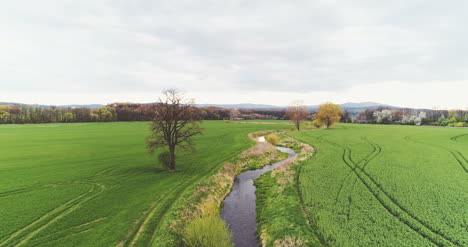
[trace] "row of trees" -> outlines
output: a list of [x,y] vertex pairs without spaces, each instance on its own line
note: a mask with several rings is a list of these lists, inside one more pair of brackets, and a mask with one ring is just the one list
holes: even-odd
[[302,123],[310,118],[312,120],[312,124],[317,128],[328,128],[332,127],[335,123],[339,122],[342,117],[343,117],[344,113],[339,105],[327,102],[319,106],[317,113],[313,114],[308,111],[305,105],[303,105],[301,101],[295,101],[289,106],[286,112],[286,116],[292,121],[296,129],[300,130]]
[[383,124],[391,124],[414,125],[436,125],[441,126],[464,127],[468,127],[468,111],[456,110],[446,111],[448,110],[423,110],[419,111],[410,109],[397,110],[383,109],[379,109],[375,110],[367,110],[358,114],[356,117],[352,117],[348,120],[351,122],[360,123]]
[[[154,118],[155,112],[155,104],[114,103],[101,108],[94,109],[84,108],[71,108],[55,107],[45,108],[37,106],[23,105],[0,105],[0,124],[15,124],[38,123],[59,123],[82,122],[99,122],[122,121],[150,121]],[[207,107],[201,108],[195,107],[199,116],[205,120],[251,119],[288,119],[286,111],[282,110],[261,110],[239,109],[228,109],[217,107]]]
[[[154,117],[154,104],[114,103],[101,108],[94,109],[84,108],[68,108],[56,107],[44,108],[36,106],[24,105],[0,105],[0,124],[50,123],[91,122],[128,121],[151,121]],[[393,124],[416,125],[429,125],[452,126],[461,127],[468,126],[468,111],[454,110],[450,111],[444,110],[425,110],[417,111],[413,109],[382,109],[369,109],[354,115],[347,111],[341,111],[340,122],[349,123]],[[303,113],[300,117],[301,119],[314,120],[314,113],[310,113],[302,103],[298,102],[294,102],[287,110],[262,110],[240,109],[227,109],[219,107],[203,107],[205,108],[194,107],[202,120],[230,120],[243,119],[251,120],[262,119],[289,120],[297,118],[291,112],[291,108],[295,107]]]
[[13,106],[5,105],[0,105],[0,123],[18,124],[33,123],[50,123],[73,122],[87,122],[96,121],[97,118],[93,115],[95,111],[87,108],[59,108],[53,107],[45,109],[44,108],[25,105],[17,105]]

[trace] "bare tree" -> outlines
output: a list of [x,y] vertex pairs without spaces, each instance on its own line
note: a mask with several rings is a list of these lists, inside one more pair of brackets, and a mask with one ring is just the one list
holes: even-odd
[[306,119],[309,114],[306,107],[303,103],[302,101],[295,101],[291,103],[286,111],[286,114],[288,117],[294,124],[297,130],[300,130],[300,126],[302,121],[306,120]]
[[155,115],[150,129],[151,133],[146,140],[148,152],[153,153],[158,149],[167,148],[169,153],[168,158],[168,169],[172,171],[176,170],[176,148],[180,148],[185,150],[189,150],[194,148],[192,137],[203,132],[200,126],[201,119],[194,106],[194,100],[185,100],[180,92],[174,89],[169,89],[164,91],[158,102],[154,106]]

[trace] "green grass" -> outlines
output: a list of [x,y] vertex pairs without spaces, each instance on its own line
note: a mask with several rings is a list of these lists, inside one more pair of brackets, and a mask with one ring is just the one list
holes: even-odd
[[184,236],[186,245],[190,247],[232,247],[231,238],[231,234],[225,222],[217,215],[213,216],[207,216],[198,218],[194,220],[188,224],[186,232],[186,236]]
[[344,125],[328,130],[315,130],[289,133],[289,135],[315,147],[317,152],[313,157],[298,167],[298,190],[300,194],[300,200],[310,223],[310,228],[317,232],[322,241],[333,246],[468,246],[468,129],[430,127],[367,125]]
[[207,121],[203,123],[205,134],[196,138],[197,150],[193,153],[178,153],[178,171],[173,173],[164,172],[157,163],[157,158],[146,153],[144,139],[148,132],[149,123],[142,122],[122,123],[47,124],[41,125],[0,125],[0,246],[90,246],[115,246],[120,243],[124,246],[150,246],[157,233],[166,230],[158,228],[179,197],[197,183],[217,172],[224,162],[231,159],[254,143],[246,137],[248,133],[263,130],[285,129],[289,126],[276,125],[232,124],[221,121]]

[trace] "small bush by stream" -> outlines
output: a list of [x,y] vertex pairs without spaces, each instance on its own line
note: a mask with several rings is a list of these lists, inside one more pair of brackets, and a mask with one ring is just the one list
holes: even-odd
[[187,225],[186,229],[186,233],[184,237],[184,242],[186,246],[191,247],[233,247],[233,244],[231,242],[231,234],[225,222],[221,219],[220,219],[218,214],[214,214],[206,216],[199,217],[193,220]]
[[266,139],[267,142],[273,145],[278,145],[279,141],[278,137],[276,135],[270,134],[272,135],[268,135]]

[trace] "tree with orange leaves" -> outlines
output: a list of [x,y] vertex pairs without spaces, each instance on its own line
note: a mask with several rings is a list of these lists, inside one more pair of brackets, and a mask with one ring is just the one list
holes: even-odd
[[333,126],[335,123],[340,121],[341,117],[343,111],[339,105],[328,102],[327,103],[321,104],[318,109],[318,113],[316,115],[315,113],[315,118],[318,122],[321,125],[326,127],[327,129]]

